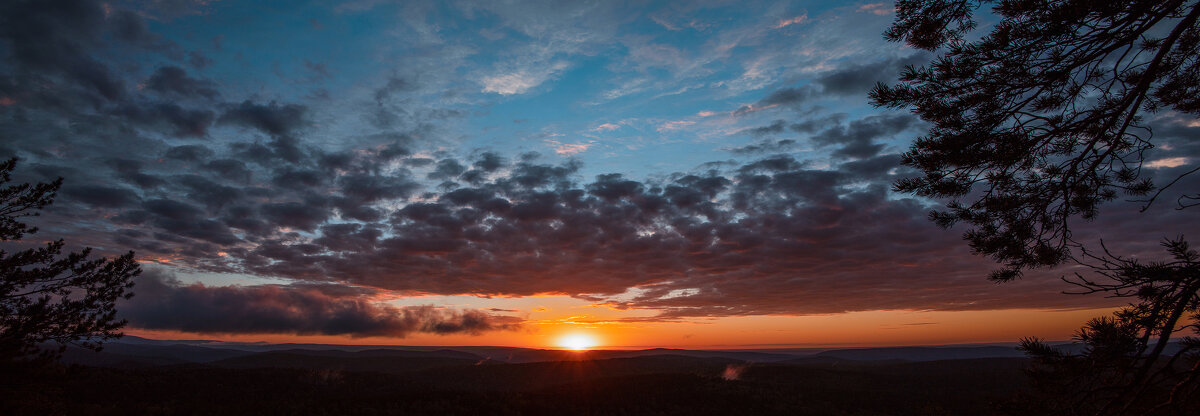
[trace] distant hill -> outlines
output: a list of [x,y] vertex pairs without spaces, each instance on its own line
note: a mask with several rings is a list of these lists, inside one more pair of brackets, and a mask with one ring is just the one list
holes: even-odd
[[522,414],[859,415],[1001,414],[992,405],[1012,397],[1026,382],[1021,370],[1028,360],[1007,358],[889,363],[850,361],[827,357],[808,357],[820,361],[802,365],[788,362],[754,363],[719,357],[696,357],[653,351],[646,356],[474,365],[461,358],[438,357],[445,352],[434,350],[427,356],[382,351],[350,352],[297,350],[256,353],[208,363],[126,368],[70,367],[54,372],[21,374],[18,383],[0,383],[0,415],[68,414],[404,414],[425,415]]
[[[743,362],[764,363],[817,364],[847,361],[880,363],[893,362],[911,362],[989,358],[1021,358],[1025,355],[1013,346],[973,345],[857,348],[825,350],[814,353],[809,350],[693,350],[660,348],[636,350],[606,350],[572,351],[506,347],[469,346],[437,347],[243,343],[231,343],[200,340],[164,341],[127,336],[116,341],[108,342],[100,353],[74,348],[69,349],[62,359],[66,363],[111,367],[127,367],[189,364],[205,364],[241,368],[258,368],[265,367],[370,369],[370,359],[404,371],[430,367],[419,362],[454,364],[476,364],[556,362],[666,356],[701,358],[717,358]],[[1083,346],[1075,343],[1058,343],[1054,347],[1077,354]],[[1174,344],[1167,350],[1168,355],[1178,350],[1180,345]],[[339,360],[345,360],[344,364],[334,364]]]
[[656,348],[653,349],[624,351],[617,350],[611,351],[594,351],[588,353],[593,353],[599,358],[615,358],[638,357],[660,355],[672,355],[703,358],[721,358],[753,362],[773,362],[789,360],[798,357],[793,354],[767,353],[763,352],[743,351],[708,350],[695,350]]
[[[107,343],[101,353],[71,347],[62,360],[77,365],[46,372],[33,371],[0,381],[0,414],[403,414],[666,414],[719,415],[736,414],[831,415],[1021,414],[1022,400],[1015,395],[1029,382],[1023,371],[1031,362],[1012,346],[980,345],[835,349],[818,352],[807,350],[703,350],[665,349],[569,351],[505,347],[455,347],[351,346],[308,344],[246,344],[203,341],[164,341],[133,338]],[[1079,351],[1079,344],[1060,344],[1065,351]]]
[[981,346],[983,347],[900,347],[878,348],[844,349],[827,351],[815,354],[816,357],[824,357],[862,361],[884,361],[891,360],[914,361],[929,361],[986,358],[1015,358],[1024,357],[1024,353],[1012,347]]
[[111,367],[167,365],[189,363],[206,363],[251,354],[252,352],[220,348],[202,347],[191,345],[166,343],[120,342],[109,342],[104,344],[100,352],[70,346],[61,359],[65,363]]
[[[703,358],[672,355],[655,355],[641,357],[593,359],[569,361],[551,361],[504,364],[431,368],[410,374],[431,388],[448,389],[467,389],[474,391],[514,392],[540,390],[568,384],[586,384],[608,378],[655,374],[683,374],[712,377],[719,377],[729,365],[741,365],[742,361],[719,358]],[[466,387],[463,380],[469,381]]]
[[286,368],[366,372],[401,373],[436,368],[459,366],[472,366],[486,362],[479,357],[469,354],[451,351],[436,351],[428,353],[419,352],[374,350],[361,352],[323,351],[289,350],[291,351],[273,351],[240,356],[208,363],[207,365],[224,368]]

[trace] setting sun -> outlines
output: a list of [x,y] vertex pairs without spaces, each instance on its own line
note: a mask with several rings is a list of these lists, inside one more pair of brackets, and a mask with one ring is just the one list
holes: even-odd
[[597,344],[596,340],[592,337],[584,334],[572,334],[564,336],[560,339],[559,344],[562,347],[569,350],[581,351],[590,349],[596,346]]

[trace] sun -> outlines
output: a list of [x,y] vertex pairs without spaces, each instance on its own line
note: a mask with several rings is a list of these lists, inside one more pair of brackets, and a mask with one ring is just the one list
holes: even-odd
[[584,334],[571,334],[560,338],[559,345],[564,348],[570,350],[581,351],[588,350],[596,346],[597,344],[596,340],[591,336]]

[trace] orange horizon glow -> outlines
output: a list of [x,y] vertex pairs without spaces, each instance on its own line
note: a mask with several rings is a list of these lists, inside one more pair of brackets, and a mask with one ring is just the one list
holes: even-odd
[[551,311],[531,313],[522,329],[508,331],[491,331],[476,335],[462,334],[439,335],[426,333],[410,333],[406,337],[255,333],[249,334],[220,334],[126,328],[125,333],[145,338],[171,340],[206,340],[251,343],[294,343],[395,346],[494,346],[545,349],[572,349],[564,340],[567,336],[581,334],[591,337],[592,343],[584,349],[639,349],[662,348],[704,349],[841,348],[999,343],[1014,343],[1025,337],[1033,336],[1052,341],[1068,341],[1088,319],[1113,313],[1114,308],[1063,310],[1030,310],[1026,309],[952,312],[905,311],[877,311],[805,316],[766,316],[707,318],[675,322],[622,321],[607,310],[593,310],[591,315],[555,308]]

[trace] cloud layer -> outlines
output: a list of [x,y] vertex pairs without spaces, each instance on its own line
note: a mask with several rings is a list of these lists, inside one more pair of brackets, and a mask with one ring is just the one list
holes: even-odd
[[171,330],[210,334],[278,333],[306,335],[328,335],[404,337],[416,332],[442,334],[478,334],[485,331],[518,329],[522,320],[517,317],[492,315],[478,310],[455,310],[439,309],[431,306],[394,307],[364,299],[373,291],[328,284],[309,284],[207,287],[202,284],[183,285],[166,273],[151,270],[137,279],[137,296],[119,305],[120,317],[129,320],[132,326],[148,329]]
[[[914,172],[900,164],[900,151],[926,127],[913,115],[862,109],[862,94],[876,82],[894,78],[903,66],[928,62],[929,56],[861,40],[862,22],[887,21],[883,8],[812,13],[779,6],[726,29],[702,7],[670,6],[629,14],[605,4],[436,5],[414,2],[403,6],[401,24],[378,31],[401,39],[383,50],[357,51],[359,45],[323,37],[339,28],[337,20],[286,34],[391,61],[372,72],[327,59],[288,63],[235,25],[207,38],[170,32],[172,24],[211,11],[202,3],[170,2],[174,7],[59,0],[6,2],[0,9],[0,157],[21,156],[19,180],[67,179],[58,200],[45,216],[44,233],[111,253],[134,249],[142,260],[184,270],[285,278],[292,284],[237,287],[182,285],[167,276],[148,273],[122,311],[137,327],[215,333],[270,332],[364,336],[475,332],[513,328],[519,320],[472,310],[387,306],[374,300],[375,293],[499,296],[570,295],[619,309],[652,309],[664,320],[714,316],[819,314],[882,309],[969,310],[1109,305],[1103,298],[1062,298],[1056,272],[1036,273],[1014,285],[994,286],[983,279],[993,264],[969,254],[956,232],[942,232],[925,219],[939,203],[891,193],[891,183]],[[1196,222],[1162,203],[1130,224],[1127,204],[1078,231],[1147,254],[1164,232],[1187,232]],[[1150,174],[1161,179],[1184,173],[1200,152],[1193,142],[1200,124],[1159,114]],[[664,116],[612,118],[594,108],[663,107],[704,99],[706,109]],[[527,128],[528,117],[557,118],[565,109],[590,116],[573,131],[552,120]],[[509,115],[523,96],[541,94],[552,107],[541,113]],[[558,82],[594,87],[568,102],[554,92]],[[511,131],[515,145],[497,148],[490,142]],[[614,29],[639,24],[644,34],[625,35]],[[364,4],[330,12],[370,14]],[[446,13],[461,25],[429,24]],[[611,77],[592,85],[598,67]],[[669,43],[687,35],[703,41]],[[842,49],[818,48],[835,39]]]

